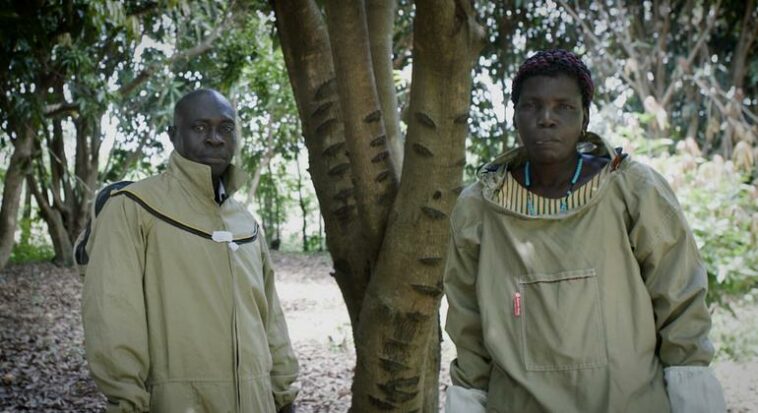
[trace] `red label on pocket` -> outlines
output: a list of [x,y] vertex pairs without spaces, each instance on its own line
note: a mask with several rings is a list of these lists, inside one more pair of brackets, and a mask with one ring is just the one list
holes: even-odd
[[515,317],[519,317],[521,313],[521,295],[518,291],[514,294],[513,301],[513,312]]

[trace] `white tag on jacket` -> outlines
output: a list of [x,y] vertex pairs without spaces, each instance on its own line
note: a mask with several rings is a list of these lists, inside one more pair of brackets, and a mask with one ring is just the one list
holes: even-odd
[[233,235],[231,232],[227,231],[214,231],[212,234],[212,240],[216,242],[232,242],[233,240]]
[[228,243],[229,247],[232,251],[237,251],[235,250],[239,249],[239,245],[236,243],[232,241]]

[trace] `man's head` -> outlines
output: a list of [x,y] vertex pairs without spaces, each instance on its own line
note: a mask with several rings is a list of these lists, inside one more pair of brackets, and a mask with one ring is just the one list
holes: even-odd
[[174,111],[174,125],[169,128],[169,136],[177,152],[189,160],[207,165],[211,167],[213,179],[217,179],[224,173],[231,161],[235,152],[237,141],[235,124],[236,114],[234,109],[225,97],[217,91],[210,89],[198,89],[185,95],[176,103]]

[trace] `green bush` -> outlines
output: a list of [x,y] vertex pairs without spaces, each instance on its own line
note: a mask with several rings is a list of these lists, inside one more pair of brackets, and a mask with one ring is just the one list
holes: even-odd
[[19,264],[32,262],[49,261],[53,259],[54,253],[52,246],[45,234],[46,226],[38,227],[42,223],[36,222],[32,219],[21,219],[19,223],[19,228],[21,232],[21,239],[13,247],[10,258],[10,263]]
[[641,130],[633,128],[621,128],[614,140],[622,145],[637,160],[650,165],[667,178],[677,196],[694,235],[707,269],[709,282],[709,302],[731,310],[730,303],[758,299],[758,198],[758,188],[753,184],[746,183],[750,178],[747,172],[738,171],[732,162],[715,155],[710,160],[702,157],[696,143],[691,140],[683,140],[674,145],[674,141],[667,139],[656,140],[643,138]]

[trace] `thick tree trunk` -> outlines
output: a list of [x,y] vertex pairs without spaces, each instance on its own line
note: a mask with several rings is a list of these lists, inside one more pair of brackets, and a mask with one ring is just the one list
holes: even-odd
[[427,377],[427,356],[430,340],[440,340],[435,336],[439,304],[442,293],[442,278],[449,228],[448,216],[460,190],[465,154],[464,148],[470,99],[471,72],[484,35],[475,20],[471,4],[467,1],[416,1],[417,16],[414,25],[414,61],[410,109],[411,116],[405,148],[406,153],[401,184],[374,275],[370,282],[361,315],[357,346],[358,361],[353,389],[353,410],[359,412],[380,410],[419,411],[426,406],[424,384],[426,380],[437,382],[437,377]]
[[356,202],[363,235],[370,259],[374,260],[382,244],[388,214],[397,192],[397,168],[388,151],[386,134],[371,57],[365,6],[364,1],[326,0],[327,25],[336,75],[336,80],[345,128],[345,140],[352,169]]
[[325,24],[315,3],[311,0],[275,1],[276,22],[291,83],[297,104],[309,157],[310,172],[324,221],[327,245],[334,262],[334,275],[347,306],[354,332],[357,328],[359,314],[371,270],[370,260],[363,246],[361,231],[355,229],[360,225],[356,206],[350,161],[347,156],[340,101],[337,95],[331,49]]
[[24,180],[31,162],[35,131],[27,125],[19,129],[19,134],[14,142],[14,149],[6,173],[4,182],[2,203],[0,207],[0,269],[4,268],[8,261],[14,244],[14,238],[18,220],[18,212]]
[[418,1],[414,35],[414,68],[410,110],[411,114],[399,189],[393,167],[398,165],[390,149],[382,109],[385,89],[394,86],[374,75],[384,64],[372,59],[371,50],[380,59],[388,46],[371,47],[387,34],[386,3],[368,1],[372,16],[368,17],[365,2],[326,1],[328,31],[313,0],[295,0],[274,3],[279,33],[310,156],[310,170],[326,226],[327,243],[335,264],[335,275],[350,313],[356,345],[357,363],[353,389],[353,411],[437,411],[438,399],[439,347],[438,307],[442,291],[442,273],[448,237],[448,215],[460,190],[471,85],[471,71],[484,35],[475,21],[472,5],[468,0]]

